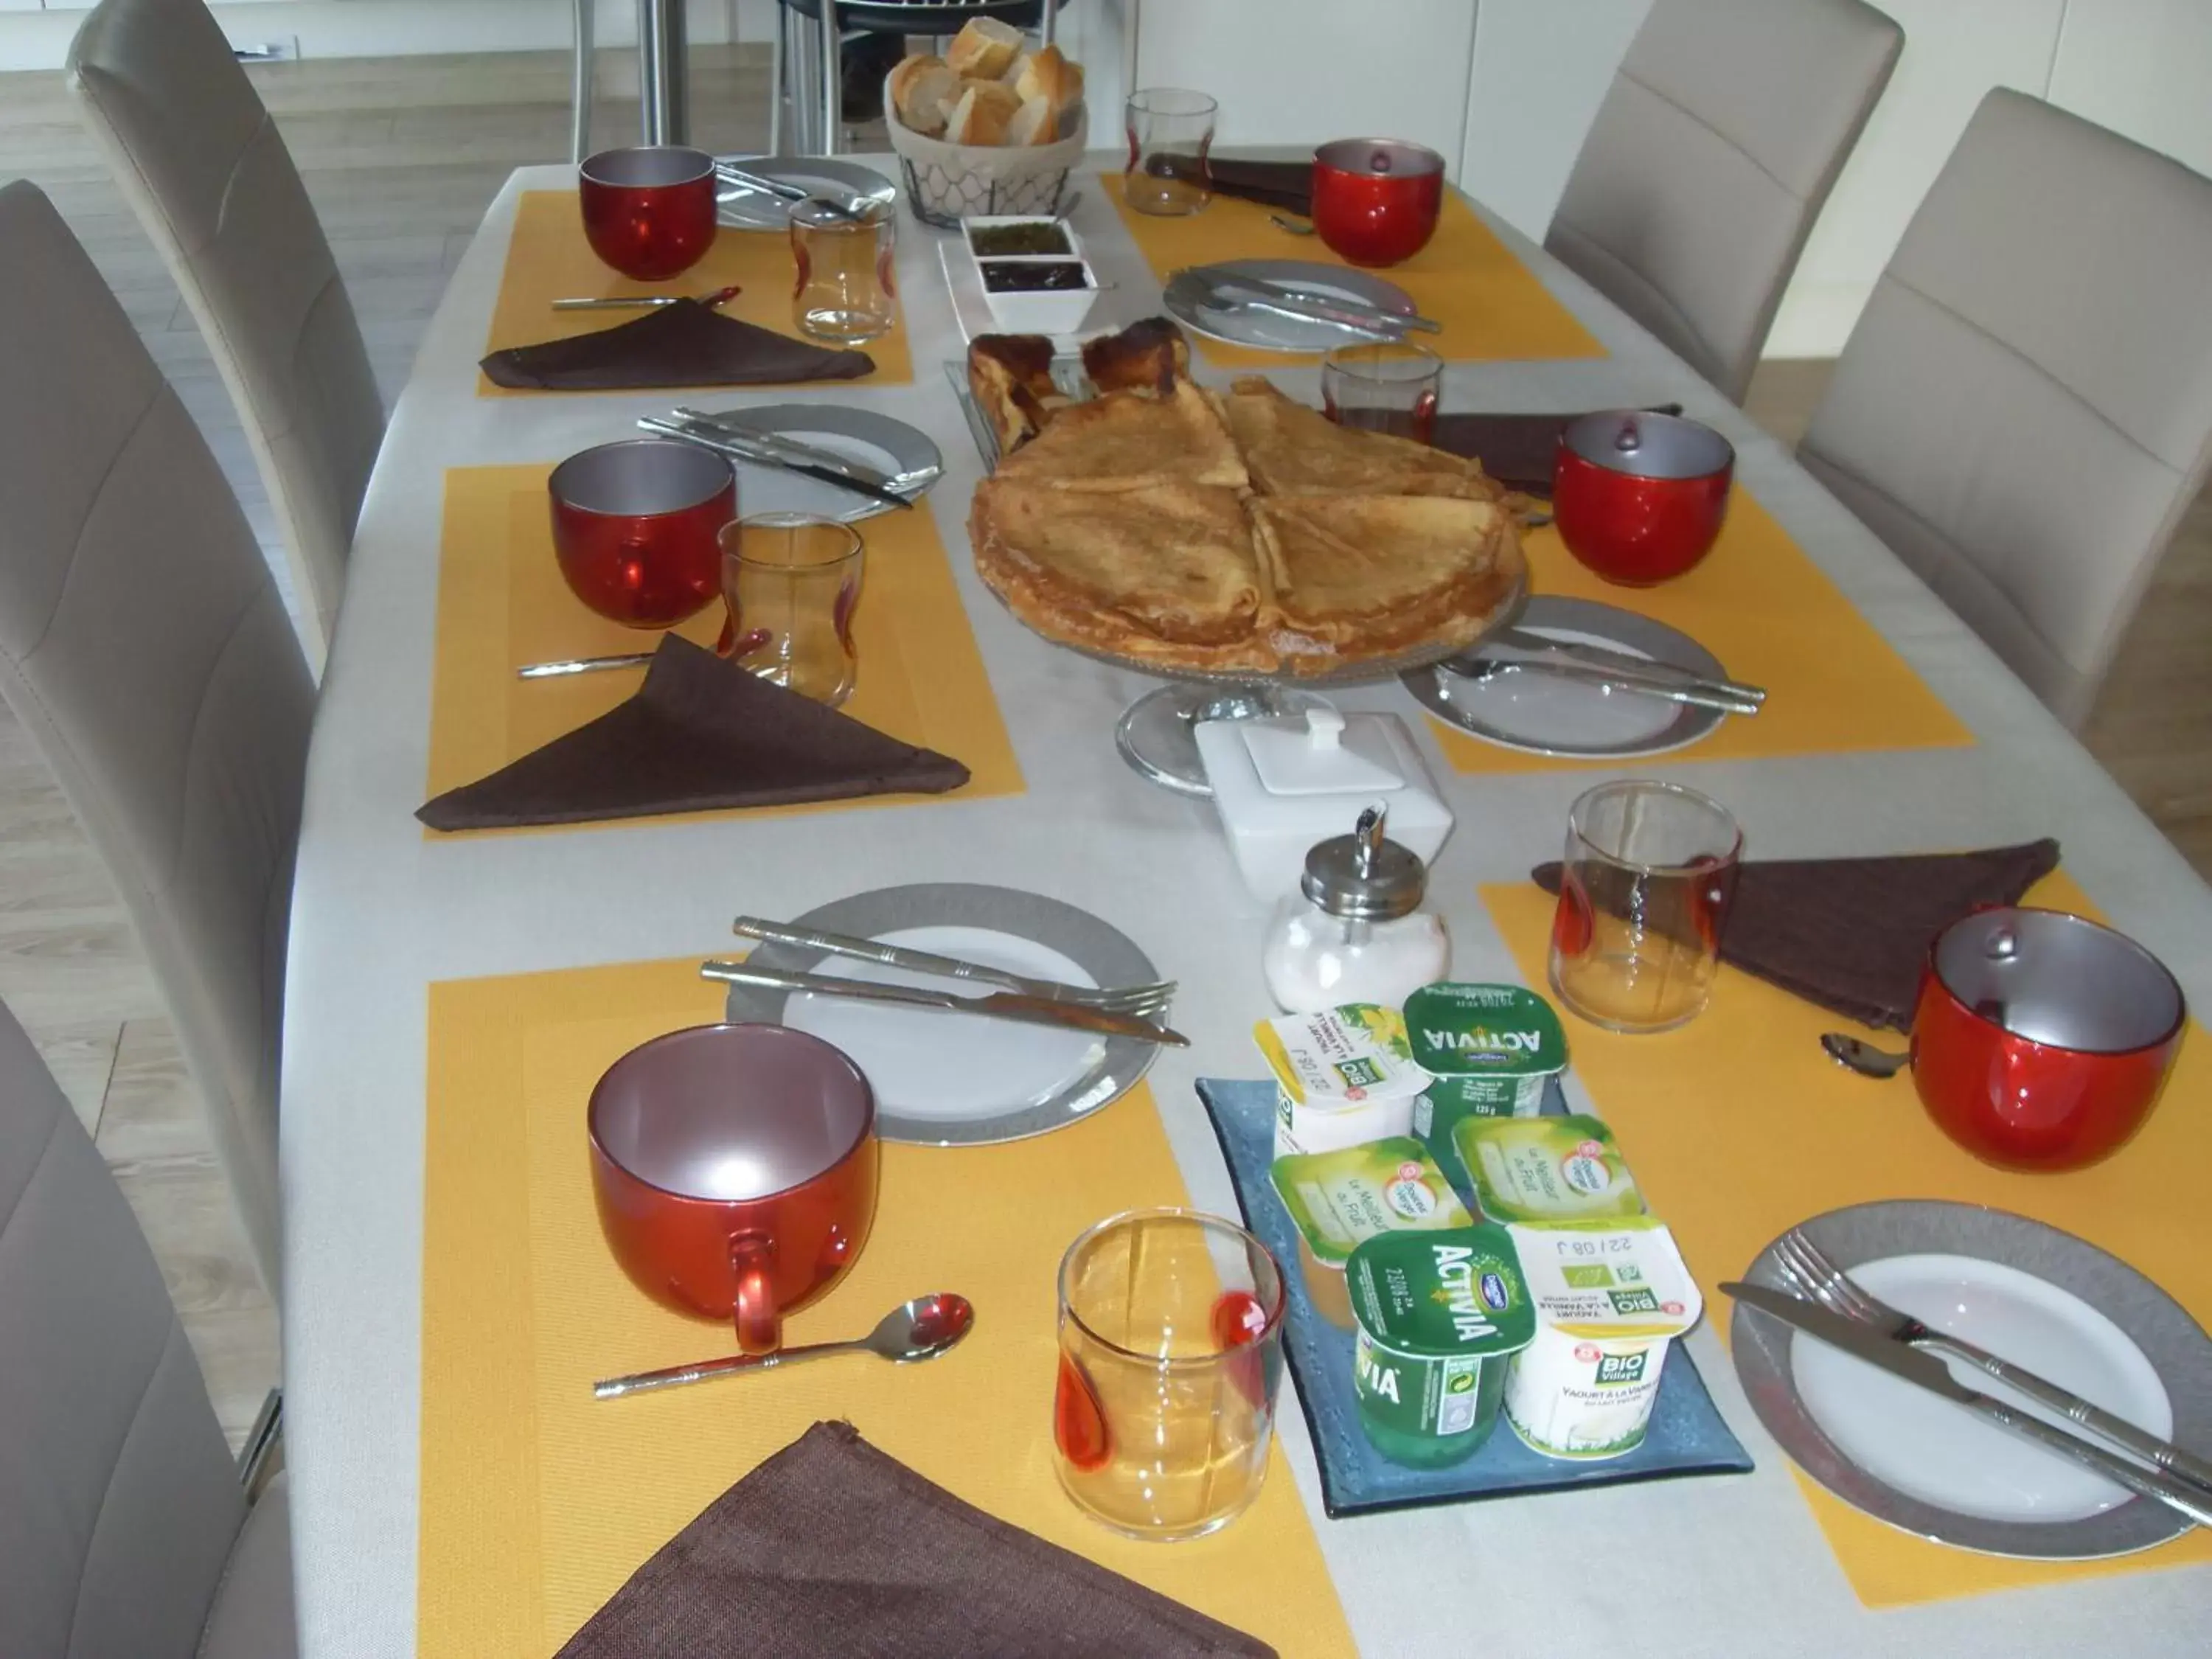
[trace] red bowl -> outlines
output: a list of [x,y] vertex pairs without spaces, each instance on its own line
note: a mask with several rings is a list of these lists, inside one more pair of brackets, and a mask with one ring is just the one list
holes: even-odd
[[1611,410],[1586,415],[1571,422],[1561,434],[1555,462],[1553,514],[1562,541],[1577,560],[1606,580],[1626,586],[1650,586],[1684,574],[1706,556],[1720,532],[1732,483],[1734,451],[1720,434],[1692,420],[1635,410]]
[[742,1352],[770,1352],[781,1343],[782,1314],[815,1300],[846,1273],[865,1243],[872,1222],[879,1170],[873,1095],[863,1074],[842,1050],[795,1029],[761,1024],[720,1024],[682,1030],[650,1041],[618,1059],[594,1088],[587,1110],[595,1198],[603,1232],[616,1259],[639,1289],[675,1310],[733,1322]]
[[559,567],[572,592],[592,611],[629,627],[668,628],[697,612],[720,594],[720,530],[738,515],[734,473],[726,459],[696,446],[667,439],[638,439],[600,446],[569,457],[549,477],[553,537]]
[[1940,933],[1924,963],[1912,1028],[1911,1061],[1916,1089],[1931,1119],[1960,1146],[1986,1162],[2017,1170],[2057,1171],[2080,1168],[2111,1155],[2138,1130],[2155,1104],[2180,1043],[2186,1016],[2183,994],[2164,965],[2132,939],[2081,917],[2048,909],[2002,907],[1975,912]]
[[675,276],[697,263],[711,247],[717,232],[717,191],[714,157],[704,151],[678,147],[650,146],[605,151],[588,158],[579,168],[580,204],[586,237],[596,255],[619,273],[640,281],[659,281]]
[[1358,138],[1330,142],[1316,150],[1311,184],[1312,223],[1327,246],[1355,265],[1378,267],[1396,264],[1420,251],[1433,234],[1441,210],[1444,162],[1441,155],[1420,146],[1392,139]]

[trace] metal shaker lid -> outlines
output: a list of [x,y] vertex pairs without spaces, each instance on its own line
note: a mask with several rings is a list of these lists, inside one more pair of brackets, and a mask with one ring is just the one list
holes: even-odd
[[1364,809],[1352,833],[1319,842],[1308,852],[1301,887],[1305,896],[1327,914],[1351,919],[1386,920],[1407,915],[1418,908],[1425,891],[1425,866],[1409,848],[1385,838],[1385,809],[1378,805]]

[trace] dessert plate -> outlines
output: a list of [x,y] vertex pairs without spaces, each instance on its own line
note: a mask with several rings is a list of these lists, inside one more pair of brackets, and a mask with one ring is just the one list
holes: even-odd
[[[1203,283],[1179,279],[1168,284],[1164,301],[1169,312],[1194,331],[1224,343],[1286,352],[1316,354],[1370,337],[1327,323],[1305,321],[1248,306],[1217,303]],[[1309,261],[1260,259],[1231,261],[1196,268],[1188,276],[1215,271],[1297,290],[1320,301],[1347,301],[1401,315],[1413,315],[1418,308],[1405,290],[1378,276],[1347,267]]]
[[[892,204],[896,198],[896,185],[879,173],[856,163],[828,158],[788,155],[751,157],[739,155],[720,157],[760,176],[811,190],[819,188],[834,195]],[[721,225],[738,229],[782,233],[788,228],[788,204],[784,199],[724,181],[718,181],[718,220]]]
[[[701,409],[700,413],[727,418],[753,430],[788,437],[847,459],[882,477],[895,492],[916,501],[937,482],[944,469],[938,445],[917,427],[871,410],[817,402],[746,405],[723,410]],[[744,516],[783,511],[856,522],[894,509],[845,489],[786,469],[733,461],[738,475],[739,512]]]

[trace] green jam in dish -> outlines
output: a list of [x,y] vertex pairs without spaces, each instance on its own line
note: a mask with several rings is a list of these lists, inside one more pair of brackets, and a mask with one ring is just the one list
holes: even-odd
[[1081,290],[1090,286],[1087,271],[1079,260],[985,260],[981,264],[986,290],[992,293],[1010,293]]
[[968,231],[969,241],[976,258],[1071,255],[1074,250],[1066,233],[1057,221],[1036,220],[991,225],[970,226]]

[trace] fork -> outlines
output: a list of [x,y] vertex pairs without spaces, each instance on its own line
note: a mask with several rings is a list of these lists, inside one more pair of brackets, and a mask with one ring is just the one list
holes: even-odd
[[1176,981],[1161,981],[1115,988],[1091,988],[1030,978],[1005,970],[924,951],[827,932],[794,927],[756,917],[742,916],[734,919],[732,931],[739,937],[968,981],[993,984],[1025,995],[1149,1020],[1165,1011],[1177,989]]
[[1776,1242],[1774,1254],[1785,1276],[1829,1311],[1869,1326],[1904,1344],[1953,1356],[2026,1397],[2167,1474],[2212,1492],[2212,1464],[2115,1416],[2084,1399],[1962,1339],[1933,1328],[1866,1292],[1800,1228],[1792,1228]]

